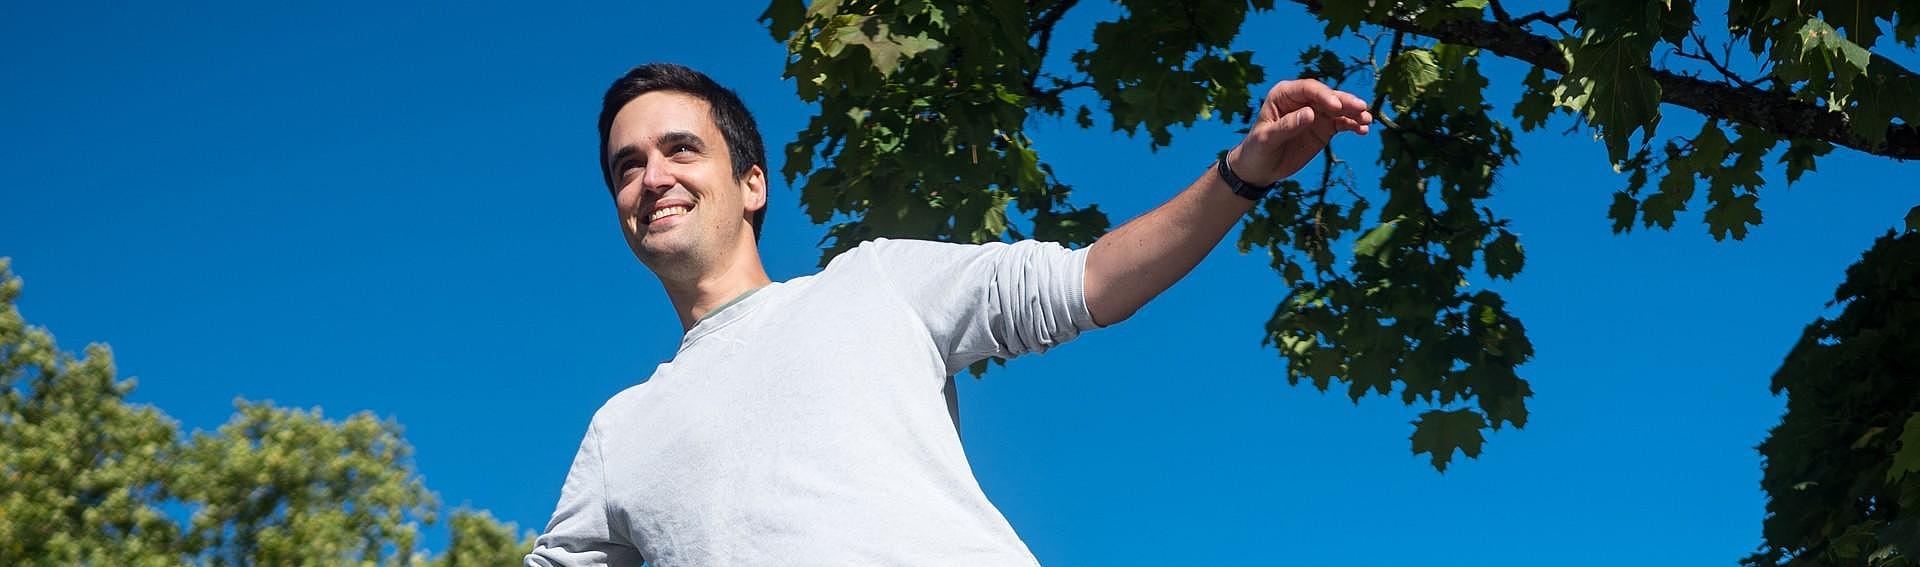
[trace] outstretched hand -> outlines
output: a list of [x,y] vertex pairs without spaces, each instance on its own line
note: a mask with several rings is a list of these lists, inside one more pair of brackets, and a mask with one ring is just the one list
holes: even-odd
[[1365,101],[1350,93],[1338,91],[1312,78],[1279,82],[1269,90],[1261,103],[1260,111],[1244,140],[1228,154],[1227,161],[1234,174],[1253,185],[1267,185],[1292,175],[1313,159],[1339,131],[1348,131],[1365,136],[1373,119]]

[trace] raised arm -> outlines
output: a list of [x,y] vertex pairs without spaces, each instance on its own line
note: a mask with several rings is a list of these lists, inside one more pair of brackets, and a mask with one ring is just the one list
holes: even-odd
[[[1089,248],[1084,285],[1088,308],[1096,322],[1106,326],[1122,321],[1189,272],[1257,201],[1237,195],[1212,167],[1195,181],[1164,204],[1104,235]],[[1365,102],[1352,94],[1335,90],[1312,79],[1279,82],[1267,92],[1256,120],[1241,143],[1227,153],[1226,161],[1230,172],[1254,187],[1265,187],[1293,174],[1314,158],[1340,130],[1365,135],[1372,120]]]

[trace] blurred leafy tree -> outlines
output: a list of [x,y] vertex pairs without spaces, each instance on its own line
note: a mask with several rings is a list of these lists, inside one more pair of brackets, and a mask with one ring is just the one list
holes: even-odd
[[[266,403],[236,402],[238,413],[218,431],[181,438],[178,424],[155,408],[126,402],[134,381],[116,381],[112,353],[105,344],[88,345],[84,359],[60,352],[47,330],[27,325],[15,304],[23,283],[11,274],[9,259],[0,258],[0,481],[0,565],[183,565],[428,565],[439,567],[515,564],[532,545],[530,534],[516,540],[514,524],[501,524],[483,511],[457,511],[448,552],[428,559],[415,544],[420,523],[433,523],[435,499],[409,463],[410,450],[397,424],[362,412],[339,422],[325,420],[318,410],[281,409]],[[168,510],[191,517],[185,524]]]
[[1851,266],[1832,303],[1845,306],[1837,317],[1811,322],[1772,379],[1774,392],[1788,394],[1787,412],[1759,448],[1766,461],[1762,485],[1769,497],[1762,550],[1742,562],[1752,566],[1913,566],[1920,555],[1920,473],[1920,433],[1920,232],[1883,236]]
[[465,567],[521,565],[524,557],[534,546],[532,534],[516,535],[515,525],[511,523],[503,524],[494,519],[491,514],[483,510],[460,509],[453,512],[450,522],[452,534],[450,547],[445,553],[427,563],[427,567]]
[[[1872,49],[1914,46],[1920,31],[1920,5],[1907,0],[1732,0],[1723,23],[1701,24],[1694,0],[1572,0],[1560,11],[1512,15],[1496,0],[1290,0],[1324,23],[1329,42],[1298,54],[1300,73],[1336,85],[1371,81],[1375,111],[1392,121],[1380,130],[1379,189],[1363,189],[1331,146],[1319,171],[1288,181],[1254,209],[1237,240],[1241,252],[1264,249],[1289,292],[1266,325],[1263,339],[1287,359],[1289,382],[1309,381],[1322,391],[1342,382],[1353,401],[1375,394],[1430,406],[1414,423],[1411,448],[1443,472],[1456,451],[1477,457],[1487,428],[1526,425],[1530,386],[1515,370],[1533,355],[1525,330],[1496,291],[1470,288],[1470,279],[1513,279],[1526,257],[1508,221],[1485,205],[1500,170],[1518,157],[1509,123],[1529,132],[1556,120],[1595,132],[1626,181],[1607,212],[1617,231],[1675,225],[1676,213],[1700,206],[1709,235],[1738,240],[1762,220],[1758,201],[1770,155],[1795,182],[1836,146],[1899,160],[1920,157],[1920,78]],[[1173,129],[1209,119],[1243,124],[1269,79],[1250,51],[1230,48],[1250,11],[1273,9],[1273,0],[1119,0],[1122,15],[1093,27],[1093,48],[1074,51],[1064,67],[1048,64],[1055,28],[1077,0],[772,0],[762,19],[789,50],[786,74],[818,112],[786,148],[783,171],[814,223],[830,223],[822,261],[871,237],[910,237],[977,242],[1029,237],[1085,245],[1109,228],[1096,204],[1077,205],[1025,132],[1030,115],[1066,116],[1090,129],[1097,106],[1116,132],[1146,133],[1153,149],[1170,143]],[[1482,61],[1517,63],[1528,70],[1509,109],[1489,104]],[[1656,140],[1664,102],[1705,116],[1700,131]],[[1753,55],[1759,67],[1741,73],[1730,58],[1735,48]]]
[[197,433],[181,449],[167,493],[184,501],[199,504],[190,522],[191,547],[203,554],[203,563],[214,566],[378,562],[400,566],[413,560],[418,520],[432,521],[432,496],[405,460],[411,451],[401,438],[398,425],[363,412],[338,423],[324,420],[319,412],[283,409],[267,404],[237,401],[237,414],[214,433]]
[[11,565],[171,565],[179,562],[184,541],[182,530],[159,508],[176,451],[177,424],[153,408],[126,404],[123,397],[135,387],[132,381],[116,382],[111,352],[105,345],[90,345],[83,360],[59,351],[47,331],[27,325],[13,303],[23,285],[10,274],[8,259],[0,258],[0,563]]

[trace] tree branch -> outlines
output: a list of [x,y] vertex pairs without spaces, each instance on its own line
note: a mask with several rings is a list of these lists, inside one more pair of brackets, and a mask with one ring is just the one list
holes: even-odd
[[1744,79],[1736,74],[1712,55],[1700,34],[1694,33],[1688,36],[1695,43],[1698,53],[1690,53],[1682,49],[1675,49],[1672,53],[1676,56],[1687,59],[1699,61],[1706,63],[1719,72],[1723,77],[1743,87],[1757,88],[1755,82]]
[[[1758,88],[1704,80],[1661,69],[1648,70],[1661,87],[1661,102],[1688,108],[1709,116],[1745,123],[1783,137],[1819,140],[1880,156],[1903,160],[1920,158],[1920,128],[1912,124],[1888,125],[1884,142],[1875,145],[1854,132],[1846,115]],[[1405,17],[1392,17],[1369,23],[1458,45],[1474,47],[1563,74],[1567,71],[1567,63],[1551,40],[1515,26],[1482,20],[1455,20],[1423,25]],[[1322,7],[1320,0],[1289,0],[1317,13]],[[1910,72],[1884,61],[1891,68],[1911,76]],[[1514,21],[1529,21],[1531,15]],[[1885,58],[1875,54],[1876,63]]]
[[1036,72],[1030,74],[1026,85],[1029,92],[1036,92],[1035,87],[1040,74],[1037,69],[1044,68],[1050,45],[1051,37],[1054,29],[1067,10],[1077,4],[1078,0],[1061,0],[1043,10],[1030,24],[1030,33],[1037,35],[1035,50],[1037,55]]
[[1511,17],[1498,0],[1489,0],[1489,6],[1494,16],[1496,21],[1503,23],[1511,23]]
[[1552,26],[1557,26],[1561,23],[1574,17],[1575,13],[1570,10],[1549,16],[1544,10],[1526,15],[1512,21],[1509,25],[1518,28],[1523,28],[1530,23],[1537,21],[1546,23]]
[[1089,87],[1094,86],[1090,81],[1081,80],[1083,81],[1058,82],[1055,87],[1044,89],[1040,89],[1030,86],[1029,91],[1032,95],[1040,97],[1059,97],[1062,93],[1076,88]]

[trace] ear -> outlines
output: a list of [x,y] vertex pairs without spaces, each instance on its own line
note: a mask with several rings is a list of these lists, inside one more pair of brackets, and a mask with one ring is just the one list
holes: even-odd
[[765,173],[759,165],[751,166],[747,173],[742,179],[743,200],[744,210],[750,214],[765,208],[767,201],[767,185]]

